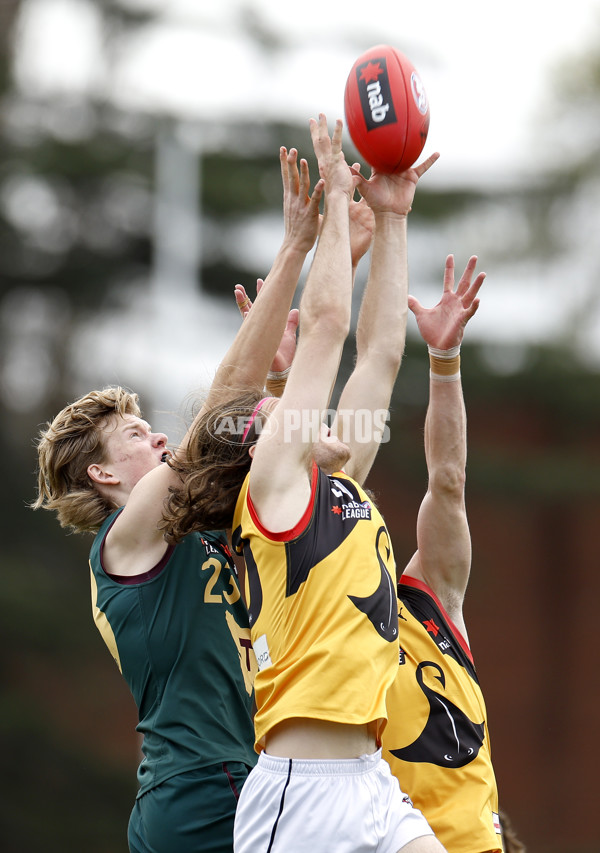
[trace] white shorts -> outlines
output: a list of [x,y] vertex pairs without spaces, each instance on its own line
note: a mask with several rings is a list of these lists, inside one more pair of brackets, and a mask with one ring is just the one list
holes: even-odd
[[234,832],[234,853],[322,853],[329,850],[338,853],[397,853],[403,846],[416,838],[434,834],[426,820],[401,790],[380,751],[354,759],[334,760],[301,760],[276,757],[261,753],[256,766],[249,775],[243,787],[237,807]]

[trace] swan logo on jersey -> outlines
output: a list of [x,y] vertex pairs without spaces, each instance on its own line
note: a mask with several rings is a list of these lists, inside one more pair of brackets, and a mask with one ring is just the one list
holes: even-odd
[[380,581],[376,590],[368,596],[360,596],[349,595],[348,597],[358,609],[367,616],[380,636],[388,642],[398,641],[398,618],[397,599],[394,593],[394,585],[387,566],[392,554],[388,530],[382,525],[377,532],[375,542],[375,548],[380,569]]
[[446,677],[442,668],[435,662],[426,660],[418,664],[415,674],[416,681],[429,705],[429,715],[421,732],[413,742],[404,747],[390,750],[391,754],[403,761],[419,763],[428,763],[443,767],[461,768],[472,762],[477,757],[485,738],[485,721],[475,722],[458,706],[453,703],[441,690],[446,692]]
[[[343,501],[339,504],[335,504],[331,507],[331,511],[343,521],[348,520],[371,520],[371,505],[369,501],[357,501],[352,493],[343,483],[333,477],[331,490],[333,495],[337,498]],[[343,499],[345,497],[349,498],[346,502]]]

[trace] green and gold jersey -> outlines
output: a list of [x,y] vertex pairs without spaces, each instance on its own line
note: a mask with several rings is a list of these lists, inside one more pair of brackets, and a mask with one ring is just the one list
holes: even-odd
[[299,717],[351,724],[379,721],[379,733],[386,719],[385,696],[397,670],[397,605],[393,578],[395,570],[391,541],[380,513],[357,483],[341,472],[328,476],[313,467],[311,498],[303,518],[294,529],[285,533],[271,533],[261,525],[248,492],[248,476],[239,495],[234,520],[233,547],[245,557],[247,597],[253,645],[259,668],[255,682],[257,710],[255,721],[257,750],[263,748],[265,734],[283,720]]
[[137,731],[143,735],[143,760],[138,768],[139,794],[180,773],[228,760],[254,765],[253,686],[256,664],[250,641],[247,611],[241,599],[237,578],[223,532],[192,533],[175,546],[170,546],[158,566],[145,574],[132,577],[109,576],[102,568],[102,552],[105,539],[120,510],[108,518],[96,536],[90,554],[92,605],[95,622],[133,695],[140,716]]
[[388,762],[402,789],[422,812],[448,853],[479,853],[502,850],[498,813],[498,793],[491,757],[486,708],[469,647],[430,588],[415,578],[403,576],[398,586],[399,635],[400,651],[396,677],[387,697],[388,723],[383,736],[383,756]]

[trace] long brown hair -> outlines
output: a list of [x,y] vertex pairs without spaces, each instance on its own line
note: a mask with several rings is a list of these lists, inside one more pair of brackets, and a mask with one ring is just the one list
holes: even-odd
[[197,421],[190,432],[186,453],[167,462],[180,475],[182,486],[171,489],[166,503],[162,528],[169,543],[176,543],[192,531],[227,529],[231,526],[238,495],[251,463],[249,448],[256,440],[261,419],[260,412],[242,442],[244,428],[262,395],[261,391],[253,391],[237,397],[225,403],[207,410]]
[[111,416],[140,415],[138,395],[119,386],[111,386],[99,391],[93,391],[66,407],[40,431],[37,440],[38,462],[38,497],[30,506],[34,509],[40,508],[55,511],[61,526],[75,532],[96,532],[110,513],[114,510],[114,506],[99,494],[87,474],[87,468],[92,463],[103,463],[105,454],[103,430]]

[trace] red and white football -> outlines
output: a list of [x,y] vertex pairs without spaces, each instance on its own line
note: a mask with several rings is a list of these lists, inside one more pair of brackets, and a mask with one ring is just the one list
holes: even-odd
[[429,129],[430,115],[428,99],[420,77],[410,60],[395,48],[388,45],[378,45],[369,49],[356,60],[347,79],[344,98],[346,125],[351,138],[356,148],[369,165],[384,173],[392,173],[404,171],[414,164],[424,147]]

